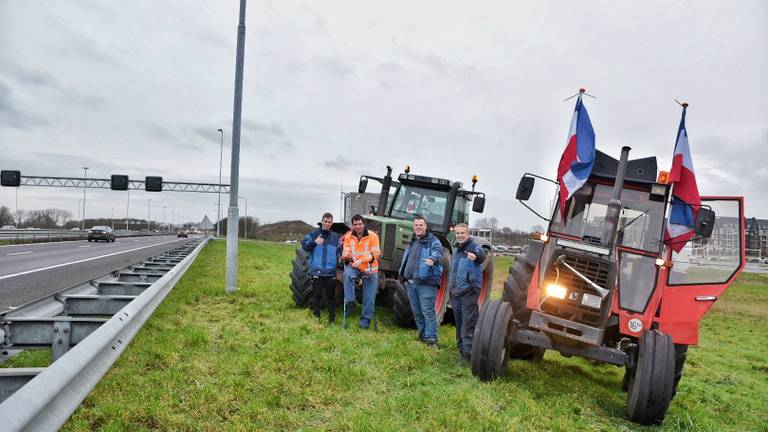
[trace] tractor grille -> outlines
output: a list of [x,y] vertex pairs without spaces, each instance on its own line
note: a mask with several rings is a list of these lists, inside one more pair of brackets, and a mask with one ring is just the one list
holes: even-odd
[[[557,272],[553,266],[547,270],[544,280],[544,287],[548,283],[557,281],[558,284],[568,289],[568,293],[565,299],[548,299],[542,303],[541,308],[543,312],[566,319],[594,326],[598,324],[601,316],[600,311],[582,304],[582,297],[584,293],[600,296],[592,287],[564,266],[560,270],[558,279]],[[566,255],[565,262],[599,286],[610,290],[613,286],[609,286],[610,263],[572,255]]]

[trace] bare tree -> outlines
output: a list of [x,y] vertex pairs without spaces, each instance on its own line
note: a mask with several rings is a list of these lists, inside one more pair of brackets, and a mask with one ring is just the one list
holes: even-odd
[[0,206],[0,226],[13,224],[14,220],[13,216],[11,212],[7,206]]

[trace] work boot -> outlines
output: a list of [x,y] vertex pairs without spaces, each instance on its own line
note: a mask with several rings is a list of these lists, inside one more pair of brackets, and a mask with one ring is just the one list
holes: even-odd
[[425,338],[424,343],[431,348],[437,349],[438,348],[438,344],[437,339],[426,339]]
[[329,315],[329,323],[334,323],[336,322],[336,318],[334,313],[333,315]]
[[460,353],[460,362],[465,365],[467,365],[471,364],[471,355],[467,353]]

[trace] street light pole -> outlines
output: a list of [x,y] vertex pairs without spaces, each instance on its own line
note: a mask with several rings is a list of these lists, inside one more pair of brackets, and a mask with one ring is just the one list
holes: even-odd
[[242,196],[238,198],[241,199],[245,200],[245,227],[244,238],[248,239],[248,210],[247,212],[248,206],[248,202],[246,197]]
[[147,227],[147,231],[148,233],[150,232],[150,228],[151,210],[151,198],[149,198],[147,199],[148,203],[148,208]]
[[[223,129],[217,129],[220,134],[220,155],[219,178],[219,184],[221,184],[222,174],[223,147]],[[216,227],[216,234],[218,238],[220,234],[221,207],[221,195],[220,191],[217,193],[218,197],[217,222]]]
[[234,293],[238,288],[237,280],[238,276],[238,203],[240,140],[242,107],[245,33],[246,0],[240,0],[239,22],[237,32],[237,42],[234,95],[231,159],[230,182],[230,197],[227,222],[228,226],[226,254],[226,272],[225,293]]
[[126,232],[129,231],[129,213],[130,195],[130,191],[126,189],[127,195],[126,215]]
[[82,167],[86,181],[84,181],[83,193],[82,212],[82,228],[84,231],[85,223],[85,214],[86,202],[87,180],[87,171],[90,167]]
[[163,206],[163,230],[167,230],[166,219],[166,206]]

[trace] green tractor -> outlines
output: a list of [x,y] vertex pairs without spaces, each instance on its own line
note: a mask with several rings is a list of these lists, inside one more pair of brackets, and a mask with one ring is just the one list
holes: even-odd
[[[379,235],[381,247],[377,299],[377,303],[393,309],[397,324],[404,327],[415,327],[406,288],[398,273],[403,255],[413,235],[413,218],[420,214],[427,220],[431,232],[440,240],[444,247],[444,272],[441,285],[436,297],[436,312],[438,323],[454,318],[450,306],[448,285],[451,256],[457,245],[453,230],[454,224],[469,223],[469,213],[470,201],[474,212],[480,213],[484,210],[485,194],[474,190],[477,179],[476,175],[472,180],[472,190],[463,190],[461,182],[453,182],[446,179],[410,174],[410,166],[393,181],[392,168],[388,166],[386,175],[382,178],[364,175],[360,179],[358,193],[365,193],[369,179],[381,183],[378,206],[371,209],[371,214],[364,215],[366,227]],[[313,291],[308,271],[308,253],[299,246],[294,260],[290,287],[295,304],[300,307],[310,307]],[[489,299],[492,286],[493,264],[492,259],[487,259],[484,264],[483,275],[483,286],[477,302],[481,305]],[[341,234],[347,233],[350,229],[345,223],[334,223],[332,230]],[[337,298],[341,298],[341,286],[343,279],[343,267],[339,266],[337,270],[337,279],[339,286]],[[490,244],[484,239],[474,239],[480,244],[490,253]]]

